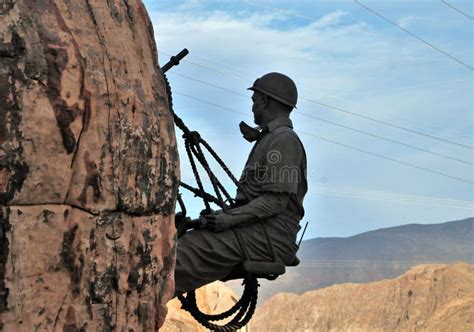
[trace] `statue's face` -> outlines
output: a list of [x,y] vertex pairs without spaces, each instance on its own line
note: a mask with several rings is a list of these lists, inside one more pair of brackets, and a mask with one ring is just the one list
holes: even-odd
[[252,110],[254,117],[254,123],[258,125],[262,125],[263,123],[265,111],[265,100],[262,94],[258,93],[259,92],[254,92],[252,96],[253,106],[252,105]]

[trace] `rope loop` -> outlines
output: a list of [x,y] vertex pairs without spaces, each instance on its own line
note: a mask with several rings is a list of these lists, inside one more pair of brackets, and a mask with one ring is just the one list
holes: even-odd
[[192,145],[197,146],[201,141],[201,137],[198,131],[189,131],[185,133],[182,136],[185,140],[191,143]]
[[[195,291],[188,292],[186,296],[182,295],[178,296],[184,310],[188,311],[201,325],[213,331],[224,332],[237,330],[248,324],[255,310],[258,296],[258,289],[259,285],[257,279],[252,276],[247,276],[243,283],[245,287],[241,299],[231,308],[225,312],[214,315],[206,314],[200,311],[197,305]],[[227,323],[223,325],[215,324],[211,322],[222,320],[230,317],[235,314],[235,316]]]

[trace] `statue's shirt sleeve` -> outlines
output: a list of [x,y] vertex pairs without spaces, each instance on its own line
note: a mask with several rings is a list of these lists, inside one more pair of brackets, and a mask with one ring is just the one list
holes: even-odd
[[247,204],[227,211],[228,213],[233,215],[250,214],[258,218],[266,218],[284,211],[287,205],[289,197],[286,193],[264,193],[264,194],[254,199]]

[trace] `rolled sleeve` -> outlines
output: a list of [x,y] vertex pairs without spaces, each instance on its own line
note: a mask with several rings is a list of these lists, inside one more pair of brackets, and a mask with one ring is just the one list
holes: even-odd
[[288,194],[284,193],[266,193],[254,199],[247,204],[243,205],[243,206],[228,210],[227,213],[234,215],[250,214],[258,218],[266,218],[284,211],[287,206],[289,198]]

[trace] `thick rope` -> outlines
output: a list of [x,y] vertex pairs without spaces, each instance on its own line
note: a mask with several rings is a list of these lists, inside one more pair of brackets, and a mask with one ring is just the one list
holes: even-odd
[[205,147],[218,163],[226,173],[236,186],[240,190],[243,192],[245,197],[246,197],[247,201],[251,201],[250,197],[245,190],[240,184],[239,182],[232,173],[229,168],[213,149],[204,139],[201,139],[201,144]]
[[197,197],[199,197],[204,198],[210,202],[214,203],[218,205],[219,204],[219,200],[215,197],[207,193],[203,192],[197,188],[195,188],[181,181],[180,184],[180,186],[191,192]]
[[[194,160],[192,151],[192,147],[191,143],[187,140],[185,142],[185,146],[188,157],[189,160],[193,171],[194,176],[198,185],[199,190],[204,193],[205,193],[203,185],[198,171]],[[211,211],[210,205],[208,200],[204,197],[202,197],[206,210]]]
[[[225,196],[228,201],[232,200],[231,196],[230,195],[222,184],[215,175],[210,168],[210,167],[205,158],[201,157],[202,159],[202,164],[206,171],[213,184],[214,190],[215,188],[216,193],[220,190],[224,196]],[[202,156],[203,156],[202,148],[198,145],[196,145],[196,149],[198,154]],[[218,198],[223,202],[219,205],[225,209],[225,201],[223,200],[221,195],[219,193]]]
[[[191,132],[182,119],[178,117],[173,110],[172,95],[170,84],[164,72],[180,62],[175,58],[163,72],[170,111],[174,119],[175,125],[182,130],[187,154],[199,189],[192,188],[191,186],[180,184],[185,188],[192,191],[203,199],[207,211],[211,211],[209,202],[212,201],[226,210],[227,206],[222,198],[221,191],[229,202],[233,205],[233,200],[212,171],[199,144],[202,144],[209,152],[223,169],[236,186],[241,189],[248,200],[248,195],[241,187],[237,180],[224,162],[204,139],[201,138],[197,132]],[[243,327],[249,322],[255,310],[258,296],[258,289],[259,285],[257,279],[252,276],[248,276],[244,281],[245,288],[241,298],[235,305],[226,312],[216,315],[210,315],[202,313],[199,309],[196,302],[196,296],[194,291],[188,293],[186,297],[182,295],[179,296],[183,308],[191,313],[196,320],[208,329],[221,332],[234,331]],[[216,195],[216,198],[206,193],[201,180],[194,160],[194,156],[196,157],[207,173],[210,179]],[[209,322],[227,318],[231,316],[237,313],[233,319],[228,323],[222,326]],[[184,204],[181,199],[179,204],[183,204],[182,210],[186,211]]]
[[[249,286],[245,285],[244,291],[241,297],[237,303],[233,307],[226,311],[222,313],[218,314],[206,314],[201,312],[200,315],[209,321],[216,321],[225,319],[236,313],[240,308],[244,306],[245,302],[248,301],[249,297],[248,287]],[[197,305],[195,305],[195,291],[189,292],[186,298],[186,306],[194,307],[197,308]]]
[[223,187],[218,180],[210,168],[208,164],[198,143],[197,145],[191,146],[191,150],[202,166],[206,172],[207,173],[212,185],[217,198],[219,200],[219,204],[218,204],[222,209],[226,210],[226,208],[227,208],[220,192],[220,188]]
[[[187,297],[179,296],[179,298],[182,303],[182,308],[186,310],[202,325],[210,330],[222,332],[233,331],[239,329],[248,324],[255,310],[258,296],[258,283],[256,278],[252,277],[248,277],[244,280],[245,288],[242,297],[231,309],[223,313],[216,315],[210,315],[202,313],[197,306],[195,292],[188,292]],[[237,312],[237,314],[231,321],[224,325],[218,325],[210,322],[225,319]]]
[[[173,111],[172,94],[169,82],[165,74],[163,74],[166,85],[166,90],[168,97],[169,107],[174,119],[176,126],[182,130],[184,139],[189,142],[191,147],[196,148],[191,150],[208,174],[217,197],[220,203],[218,205],[225,210],[227,207],[219,191],[221,191],[225,197],[232,205],[234,201],[233,199],[219,180],[212,172],[203,152],[200,146],[201,143],[222,168],[236,186],[243,192],[247,199],[249,198],[247,194],[240,185],[238,181],[224,162],[206,141],[196,132],[191,131],[185,124],[183,120]],[[205,194],[202,184],[197,186]],[[192,169],[196,178],[197,170]],[[204,195],[198,195],[205,200]],[[206,203],[206,209],[208,209],[208,203]],[[189,157],[190,153],[187,151]]]

